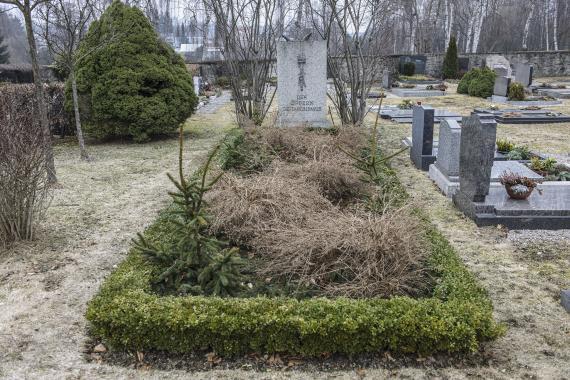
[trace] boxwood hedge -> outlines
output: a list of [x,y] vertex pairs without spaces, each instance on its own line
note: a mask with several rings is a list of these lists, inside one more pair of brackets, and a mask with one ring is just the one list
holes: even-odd
[[[233,355],[251,352],[284,352],[312,356],[325,352],[351,354],[389,350],[393,352],[429,354],[435,352],[476,351],[481,342],[496,338],[504,332],[503,326],[496,324],[492,316],[492,305],[485,291],[466,268],[445,238],[426,222],[427,234],[432,251],[428,264],[436,281],[431,297],[416,299],[405,297],[396,297],[389,299],[334,299],[318,298],[299,300],[291,298],[225,298],[194,296],[159,296],[151,291],[151,282],[156,268],[132,249],[125,261],[110,275],[95,298],[88,305],[87,316],[94,334],[118,349],[163,350],[180,353],[204,349],[212,350],[223,355]],[[161,234],[161,218],[146,232],[148,239],[156,239]]]

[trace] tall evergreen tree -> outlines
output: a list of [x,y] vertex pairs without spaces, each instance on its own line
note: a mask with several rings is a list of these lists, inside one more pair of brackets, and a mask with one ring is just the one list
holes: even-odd
[[445,79],[453,79],[458,77],[459,68],[459,64],[458,60],[456,39],[453,35],[450,39],[446,55],[444,59],[442,71],[443,77]]
[[3,44],[4,40],[4,38],[0,33],[0,64],[8,64],[10,55],[9,57],[8,47]]

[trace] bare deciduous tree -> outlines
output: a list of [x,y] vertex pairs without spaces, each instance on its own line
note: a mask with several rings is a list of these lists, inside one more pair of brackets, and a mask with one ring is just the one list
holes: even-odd
[[366,101],[372,85],[378,80],[384,66],[385,59],[381,52],[387,50],[390,44],[388,24],[388,16],[390,12],[391,1],[379,0],[325,0],[321,7],[313,9],[314,21],[313,23],[321,38],[326,39],[328,44],[328,66],[334,82],[334,93],[329,93],[329,97],[337,111],[343,124],[360,125],[367,113]]
[[0,151],[0,245],[16,240],[32,239],[34,235],[34,224],[44,209],[48,192],[47,163],[45,159],[45,136],[36,116],[38,112],[38,104],[35,92],[31,85],[7,85],[2,87],[0,98]]
[[273,68],[273,61],[276,55],[276,47],[278,23],[276,21],[276,0],[209,0],[223,44],[225,62],[231,75],[231,81],[238,123],[243,126],[248,123],[261,124],[266,115],[275,94],[275,89],[270,88],[268,84]]
[[90,55],[93,51],[78,51],[79,43],[87,32],[89,23],[93,20],[95,10],[91,0],[53,0],[38,9],[42,24],[42,34],[49,50],[60,65],[67,71],[71,83],[75,123],[81,159],[90,160],[85,144],[81,124],[78,100],[76,73],[76,67],[81,61]]
[[38,60],[37,46],[33,26],[32,14],[38,6],[42,5],[49,0],[0,0],[0,4],[6,4],[14,6],[20,11],[24,19],[31,60],[35,91],[38,106],[34,109],[37,113],[44,136],[44,144],[45,142],[44,152],[49,183],[57,183],[56,173],[51,138],[51,133],[48,119],[47,108],[45,93],[42,82]]

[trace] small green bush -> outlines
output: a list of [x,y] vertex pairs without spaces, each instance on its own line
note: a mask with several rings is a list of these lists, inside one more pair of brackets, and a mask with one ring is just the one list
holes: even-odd
[[[139,9],[125,5],[119,1],[115,0],[97,21],[92,23],[85,38],[80,44],[78,55],[85,55],[85,59],[81,60],[77,68],[77,81],[84,131],[95,138],[120,137],[131,137],[138,142],[148,141],[152,136],[175,132],[179,125],[191,115],[197,104],[197,98],[193,91],[193,80],[185,66],[183,59],[171,48],[159,38],[150,22]],[[71,91],[69,82],[65,106],[71,110]]]
[[507,159],[512,160],[530,160],[532,155],[530,149],[526,146],[522,145],[520,146],[516,146],[512,149],[511,149],[507,155]]
[[500,152],[507,152],[507,153],[511,151],[515,148],[515,144],[509,140],[507,139],[500,139],[496,141],[497,149]]
[[223,88],[229,88],[231,84],[230,79],[226,76],[220,76],[216,78],[216,85]]
[[508,99],[510,100],[514,100],[521,101],[525,100],[525,92],[524,87],[521,83],[515,82],[514,82],[509,85],[508,92]]
[[486,67],[482,69],[475,68],[466,73],[461,80],[458,86],[458,93],[465,94],[472,96],[484,98],[490,97],[493,93],[494,84],[496,73],[492,70]]
[[457,52],[457,48],[456,39],[453,35],[450,39],[449,43],[443,63],[442,72],[443,79],[454,79],[458,77],[459,67],[459,62]]
[[401,65],[401,74],[402,74],[406,76],[413,76],[415,73],[415,63],[413,62],[406,62]]

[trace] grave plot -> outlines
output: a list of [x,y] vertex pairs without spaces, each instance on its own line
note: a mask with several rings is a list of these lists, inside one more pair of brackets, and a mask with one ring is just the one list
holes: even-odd
[[473,112],[480,114],[491,114],[497,122],[505,124],[534,124],[557,123],[561,123],[570,122],[570,116],[561,113],[555,112],[545,109],[528,109],[530,110],[512,108],[512,109],[495,110],[491,109],[476,108]]
[[562,102],[553,98],[545,96],[530,96],[523,100],[510,100],[505,96],[500,96],[494,95],[487,100],[497,103],[523,107],[528,106],[546,106],[557,105],[562,104]]
[[[380,117],[384,119],[389,119],[392,121],[399,123],[411,123],[413,120],[413,109],[403,109],[396,106],[382,106],[382,108],[380,111]],[[461,121],[462,116],[457,113],[445,110],[439,109],[434,109],[434,123],[439,123],[443,120],[452,120]],[[375,106],[370,109],[377,112],[379,106]]]
[[[440,124],[438,149],[436,151],[436,159],[435,163],[429,166],[429,176],[447,197],[452,197],[458,190],[460,185],[459,176],[460,147],[461,135],[461,128],[456,121],[445,121]],[[539,181],[544,179],[542,176],[536,173],[520,162],[511,160],[508,162],[503,154],[496,152],[493,161],[491,172],[491,182],[498,183],[500,175],[507,171]]]
[[413,97],[426,97],[445,96],[447,91],[443,90],[443,91],[437,88],[437,85],[421,85],[407,84],[403,84],[399,87],[394,87],[390,90],[392,94],[397,96],[406,98]]
[[537,87],[535,91],[538,95],[542,96],[546,96],[558,99],[570,99],[570,89],[562,88],[551,88]]
[[[211,152],[202,168],[190,177],[183,170],[183,138],[180,146],[178,176],[171,178],[177,191],[172,194],[173,202],[144,233],[138,234],[126,259],[107,280],[87,308],[92,333],[107,345],[128,351],[175,353],[232,355],[285,353],[307,357],[321,357],[323,353],[346,354],[389,352],[427,354],[477,351],[481,343],[501,336],[505,328],[493,321],[493,307],[487,295],[447,241],[408,198],[394,171],[387,166],[379,152],[377,129],[342,127],[335,135],[323,128],[291,127],[300,122],[322,126],[324,92],[306,89],[302,73],[312,72],[312,59],[299,53],[308,41],[287,42],[297,54],[278,54],[278,63],[297,67],[288,98],[278,105],[286,108],[277,123],[285,128],[239,128],[231,131],[223,143]],[[418,106],[413,116],[433,132],[433,109]]]
[[[496,121],[475,114],[464,120],[460,140],[459,179],[460,185],[459,189],[453,196],[453,203],[479,226],[499,224],[511,229],[555,229],[570,228],[570,183],[564,182],[547,182],[541,184],[531,178],[525,178],[525,173],[512,173],[504,172],[501,176],[501,184],[492,183],[496,134]],[[515,199],[513,195],[528,197],[525,199]],[[505,180],[505,174],[509,174],[510,180]],[[507,193],[509,187],[514,195]],[[532,191],[535,186],[538,190]]]
[[[88,308],[87,317],[96,336],[117,349],[204,354],[208,352],[230,356],[251,353],[284,353],[318,357],[322,352],[352,354],[385,350],[406,353],[473,351],[484,341],[496,338],[504,330],[492,320],[492,307],[487,296],[446,241],[432,226],[406,207],[405,191],[391,170],[382,164],[357,168],[351,155],[361,153],[373,141],[358,128],[349,128],[334,136],[324,131],[295,128],[266,128],[247,132],[238,129],[219,154],[224,175],[206,197],[208,207],[198,214],[208,222],[201,224],[201,235],[213,263],[178,275],[168,261],[168,253],[180,246],[179,222],[180,208],[193,207],[182,203],[183,197],[174,196],[179,202],[163,212],[157,221],[139,238],[127,258],[107,280]],[[389,194],[398,195],[387,203],[390,207],[366,205],[367,198],[384,202]],[[386,194],[379,193],[377,180],[391,188]],[[390,236],[385,244],[378,239],[382,236]],[[363,162],[371,162],[367,156],[359,156]],[[340,144],[350,155],[337,149]],[[311,266],[306,265],[309,251]],[[189,189],[200,185],[192,182]],[[218,236],[230,244],[216,240]]]

